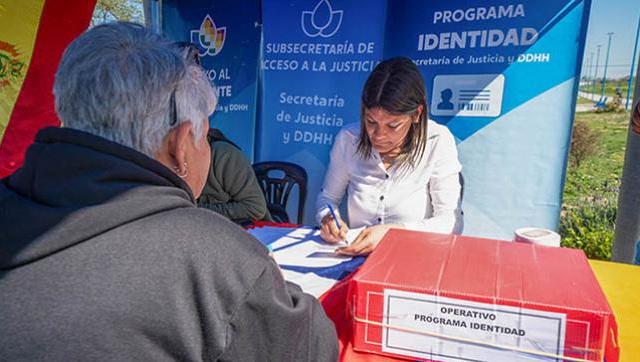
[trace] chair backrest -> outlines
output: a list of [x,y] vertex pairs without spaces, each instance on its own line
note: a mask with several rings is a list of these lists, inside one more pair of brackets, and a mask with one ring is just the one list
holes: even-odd
[[268,208],[275,222],[289,222],[289,217],[286,211],[287,202],[293,188],[297,185],[299,190],[298,207],[297,223],[302,225],[307,191],[307,174],[303,167],[293,163],[277,161],[268,161],[253,164],[253,168],[261,188],[265,196]]

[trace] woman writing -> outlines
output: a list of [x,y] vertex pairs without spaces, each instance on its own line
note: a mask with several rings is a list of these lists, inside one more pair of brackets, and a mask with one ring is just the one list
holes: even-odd
[[339,214],[330,212],[330,206],[336,211],[346,191],[350,226],[355,228],[366,227],[349,246],[338,249],[340,253],[351,255],[369,254],[373,250],[389,228],[398,228],[445,233],[459,233],[462,228],[462,215],[460,207],[460,169],[454,138],[447,128],[428,119],[424,81],[419,70],[412,61],[406,58],[393,58],[380,63],[373,71],[367,80],[362,93],[360,125],[354,124],[345,126],[337,135],[322,190],[317,199],[317,220],[321,226],[321,237],[328,242],[334,243],[344,240],[349,227]]

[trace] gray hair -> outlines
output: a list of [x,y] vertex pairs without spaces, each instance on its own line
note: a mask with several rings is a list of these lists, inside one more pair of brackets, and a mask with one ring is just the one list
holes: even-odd
[[[187,64],[182,56],[169,41],[138,24],[122,22],[115,22],[97,26],[87,31],[70,44],[63,56],[56,74],[54,89],[56,111],[64,126],[88,132],[135,149],[151,157],[158,151],[164,138],[172,128],[183,122],[191,121],[194,140],[202,137],[204,123],[217,105],[216,93],[200,66]],[[171,94],[175,92],[178,123],[171,125]]]

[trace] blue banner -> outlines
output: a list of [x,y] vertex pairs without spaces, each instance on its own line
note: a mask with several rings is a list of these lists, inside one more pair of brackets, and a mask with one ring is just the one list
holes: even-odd
[[305,209],[305,224],[314,224],[315,200],[323,180],[329,154],[335,135],[346,123],[359,122],[361,90],[369,74],[381,59],[383,51],[384,25],[386,10],[386,0],[369,0],[364,7],[362,1],[353,0],[345,1],[311,0],[286,1],[264,0],[263,5],[263,56],[261,63],[263,78],[262,85],[261,114],[258,132],[257,160],[282,160],[296,163],[305,167],[309,177],[308,187],[309,193]]
[[565,170],[570,139],[576,93],[590,4],[590,0],[578,1],[554,0],[541,3],[534,1],[509,2],[503,1],[486,1],[473,6],[467,1],[428,2],[416,0],[389,1],[385,47],[385,57],[400,55],[411,57],[423,73],[429,95],[430,116],[440,123],[446,124],[456,137],[465,183],[463,208],[465,213],[465,234],[488,237],[512,239],[515,228],[529,226],[557,229]]
[[199,47],[202,64],[210,80],[217,87],[219,99],[218,107],[210,120],[211,126],[221,129],[225,135],[240,147],[251,161],[254,156],[258,63],[260,50],[260,0],[241,1],[164,0],[162,4],[163,31],[165,35],[178,41],[188,41]]
[[[528,226],[557,229],[577,86],[591,0],[551,0],[541,4],[532,0],[518,2],[488,1],[473,5],[461,0],[430,2],[418,0],[374,0],[366,2],[351,0],[257,0],[242,3],[190,1],[163,1],[163,31],[178,40],[189,40],[199,45],[211,80],[220,87],[221,101],[212,123],[240,145],[250,158],[256,161],[280,160],[301,164],[309,173],[308,194],[304,223],[313,224],[315,198],[323,180],[335,134],[346,124],[359,121],[361,90],[368,75],[381,59],[404,55],[414,60],[425,76],[431,118],[448,126],[456,138],[465,181],[463,208],[465,213],[465,235],[511,239],[516,228]],[[259,94],[257,124],[254,107],[256,90]],[[256,86],[256,72],[260,79],[260,90]]]

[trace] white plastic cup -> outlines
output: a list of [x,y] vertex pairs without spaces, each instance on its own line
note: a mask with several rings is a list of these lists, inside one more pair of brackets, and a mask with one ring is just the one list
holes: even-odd
[[551,230],[542,228],[528,227],[520,228],[515,231],[514,242],[520,242],[554,247],[559,247],[561,239],[559,234]]

